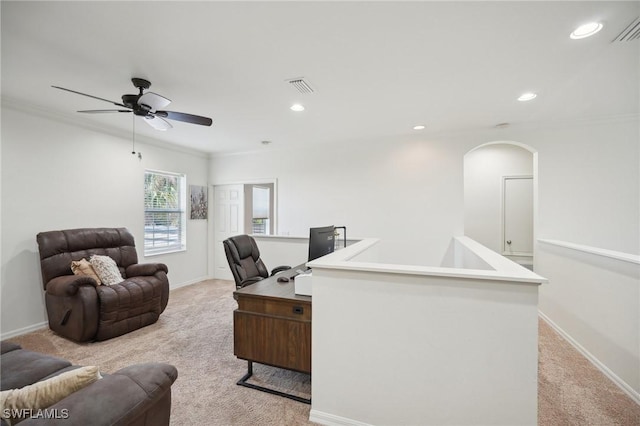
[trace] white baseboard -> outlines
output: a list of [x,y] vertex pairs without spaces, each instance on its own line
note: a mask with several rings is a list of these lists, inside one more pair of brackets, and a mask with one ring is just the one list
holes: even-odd
[[640,393],[634,389],[628,384],[613,372],[604,364],[579,343],[541,311],[538,311],[539,316],[550,326],[595,366],[607,377],[639,405],[640,405]]
[[323,412],[313,409],[310,410],[309,420],[313,422],[328,426],[371,426],[369,424],[351,419]]
[[198,283],[202,281],[213,279],[214,278],[209,276],[205,276],[203,277],[202,277],[191,280],[176,284],[170,284],[170,290],[172,290],[190,285]]
[[[48,321],[43,321],[45,322],[38,323],[4,333],[0,337],[1,340],[9,339],[18,336],[34,331],[44,328],[48,327]],[[213,278],[206,276],[176,284],[170,284],[170,290],[173,290],[182,287],[194,284],[206,280]]]
[[35,324],[5,333],[0,336],[0,340],[4,340],[25,334],[34,331],[44,328],[48,327],[48,321]]

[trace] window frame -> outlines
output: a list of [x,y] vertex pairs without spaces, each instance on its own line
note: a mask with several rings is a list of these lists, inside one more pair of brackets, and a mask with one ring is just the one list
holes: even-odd
[[[143,228],[144,243],[143,244],[144,256],[148,257],[178,252],[186,251],[187,247],[187,179],[186,174],[173,172],[149,169],[145,169],[144,173],[143,204],[144,217]],[[177,197],[178,207],[159,207],[151,208],[147,206],[147,174],[169,178],[177,178]],[[177,231],[178,239],[177,243],[172,244],[168,243],[164,245],[156,245],[155,242],[163,239],[157,235],[163,231],[156,231],[148,232],[147,225],[147,218],[149,214],[159,214],[177,214],[178,218]],[[170,230],[168,226],[164,231],[164,239],[169,240]],[[151,239],[155,244],[148,245],[148,234],[154,235]]]

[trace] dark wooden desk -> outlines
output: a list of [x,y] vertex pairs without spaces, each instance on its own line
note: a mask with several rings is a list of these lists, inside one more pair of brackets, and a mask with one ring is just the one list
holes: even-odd
[[238,308],[234,312],[234,354],[239,358],[249,361],[249,373],[245,376],[244,381],[252,375],[252,361],[264,364],[305,373],[311,373],[311,296],[296,295],[294,289],[294,280],[284,283],[277,282],[277,277],[284,276],[290,277],[297,274],[296,270],[305,270],[305,265],[299,265],[274,277],[270,277],[234,292],[234,297],[238,303]]

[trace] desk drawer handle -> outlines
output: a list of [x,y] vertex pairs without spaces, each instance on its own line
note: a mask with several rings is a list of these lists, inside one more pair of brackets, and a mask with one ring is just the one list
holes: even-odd
[[304,312],[304,308],[301,306],[293,306],[292,310],[294,314],[298,314],[302,315]]

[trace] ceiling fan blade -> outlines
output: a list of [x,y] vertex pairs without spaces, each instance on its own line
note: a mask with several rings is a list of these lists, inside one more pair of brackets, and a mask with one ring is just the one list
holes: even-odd
[[172,128],[173,126],[167,121],[162,118],[150,115],[144,117],[144,121],[156,130],[165,131]]
[[80,92],[73,90],[57,86],[51,86],[54,88],[85,96],[99,100],[100,100],[111,103],[114,105],[123,107],[127,108],[127,106],[123,104],[106,99],[91,95]]
[[144,105],[148,107],[152,111],[156,111],[156,110],[164,108],[170,104],[171,100],[155,93],[151,92],[146,92],[138,99],[137,103],[140,105]]
[[76,112],[85,113],[110,113],[117,112],[124,113],[133,112],[130,110],[115,109],[112,109],[108,110],[80,110]]
[[207,117],[178,112],[166,111],[156,111],[155,115],[165,118],[173,120],[202,125],[207,126],[212,126],[212,119]]

